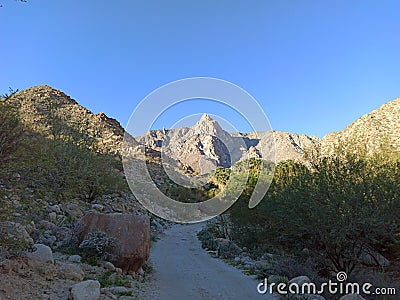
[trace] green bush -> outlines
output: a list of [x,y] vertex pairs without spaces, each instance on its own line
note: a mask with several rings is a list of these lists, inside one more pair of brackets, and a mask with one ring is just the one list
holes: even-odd
[[233,224],[233,239],[243,246],[254,249],[261,245],[273,247],[279,251],[299,256],[306,247],[312,257],[319,262],[319,270],[346,271],[349,275],[359,263],[359,255],[365,249],[373,249],[379,253],[392,245],[398,245],[398,234],[400,230],[400,162],[399,155],[389,147],[383,147],[377,152],[371,154],[360,146],[346,147],[338,147],[332,156],[317,155],[310,168],[292,161],[282,162],[277,165],[272,185],[266,196],[258,206],[251,210],[247,209],[248,197],[245,193],[229,211]]
[[216,251],[217,250],[219,246],[219,242],[218,241],[207,228],[204,228],[198,233],[198,237],[201,242],[202,246],[202,248],[206,248],[212,251]]

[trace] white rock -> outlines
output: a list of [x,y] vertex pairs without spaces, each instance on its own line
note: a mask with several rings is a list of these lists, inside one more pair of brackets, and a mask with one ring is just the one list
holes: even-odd
[[100,297],[100,284],[98,281],[94,280],[86,280],[88,281],[83,281],[74,285],[71,290],[71,296],[73,300],[98,300]]
[[54,259],[52,251],[50,247],[42,244],[35,244],[33,247],[37,249],[33,252],[27,254],[28,258],[29,258],[36,262],[41,263],[49,263],[54,264]]

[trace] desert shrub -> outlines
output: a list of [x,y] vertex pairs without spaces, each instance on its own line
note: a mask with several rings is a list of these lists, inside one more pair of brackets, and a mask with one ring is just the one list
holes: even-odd
[[103,289],[105,287],[116,286],[121,286],[130,287],[130,283],[129,280],[120,275],[117,274],[110,271],[107,271],[103,273],[96,279],[99,281],[100,285]]
[[320,268],[335,271],[346,271],[349,275],[359,263],[359,255],[363,250],[371,248],[379,252],[398,243],[398,234],[400,230],[400,163],[399,156],[394,154],[393,149],[383,148],[372,155],[357,145],[353,148],[337,147],[335,155],[329,156],[318,155],[309,168],[292,161],[282,162],[277,166],[271,187],[263,201],[252,210],[247,210],[248,198],[245,193],[230,210],[233,227],[233,239],[243,246],[254,249],[260,245],[270,245],[282,252],[297,255],[306,247],[310,252],[310,256],[320,263]]
[[110,259],[110,251],[114,245],[115,239],[106,235],[106,233],[98,231],[100,232],[95,232],[89,233],[86,239],[80,243],[79,248],[83,250],[87,255],[91,255],[101,259]]
[[266,278],[271,275],[283,276],[290,279],[299,276],[308,276],[312,281],[320,278],[315,267],[315,263],[310,260],[301,261],[301,259],[293,257],[280,257],[278,258],[272,259],[266,263],[257,267],[257,278]]
[[10,159],[17,149],[22,139],[23,129],[15,109],[14,109],[3,101],[0,101],[0,166],[4,169],[4,164]]
[[202,246],[202,248],[208,249],[214,251],[215,251],[218,249],[219,243],[218,241],[213,235],[207,228],[203,228],[198,234],[198,237],[201,242]]
[[0,258],[6,256],[18,256],[24,251],[31,248],[33,245],[33,241],[25,230],[25,228],[21,224],[8,221],[0,222]]

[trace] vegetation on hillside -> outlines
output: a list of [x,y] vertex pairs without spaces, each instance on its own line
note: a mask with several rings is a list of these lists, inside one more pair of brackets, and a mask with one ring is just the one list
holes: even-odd
[[[85,129],[71,126],[61,116],[57,115],[57,110],[49,102],[48,113],[49,128],[43,129],[43,133],[31,130],[31,120],[21,120],[16,109],[7,103],[8,98],[2,98],[0,104],[0,170],[1,198],[0,219],[11,219],[14,213],[21,213],[31,217],[41,219],[40,210],[44,209],[34,201],[39,198],[50,204],[60,204],[82,200],[86,202],[92,202],[104,195],[117,192],[127,191],[127,184],[121,172],[122,166],[119,157],[99,152],[95,137],[88,136]],[[11,195],[18,197],[19,201],[18,205],[13,205],[9,199]]]
[[311,163],[308,167],[293,161],[282,162],[277,165],[272,184],[267,194],[259,205],[253,209],[248,209],[248,201],[257,179],[257,163],[253,160],[246,189],[237,202],[228,212],[233,226],[231,235],[234,241],[247,248],[256,256],[266,252],[274,251],[300,258],[306,256],[312,258],[321,276],[331,272],[345,271],[350,275],[360,263],[360,255],[370,254],[377,259],[378,252],[389,258],[398,258],[400,223],[400,155],[385,142],[378,152],[371,154],[361,145],[340,145],[335,149],[335,154],[328,157],[314,154],[308,155]]

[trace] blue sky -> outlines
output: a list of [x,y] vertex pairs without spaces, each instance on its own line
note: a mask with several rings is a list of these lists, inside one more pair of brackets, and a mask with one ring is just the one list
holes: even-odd
[[[117,119],[125,127],[133,110],[144,97],[164,84],[184,78],[201,76],[220,78],[231,82],[243,88],[257,100],[269,118],[273,129],[319,136],[342,129],[360,116],[395,98],[400,97],[400,1],[339,0],[331,1],[278,0],[258,1],[189,1],[127,1],[29,0],[25,3],[9,0],[0,0],[1,37],[0,58],[0,93],[7,92],[8,87],[23,89],[36,85],[46,84],[63,91],[95,113],[102,112]],[[248,131],[249,127],[235,114],[217,105],[208,105],[201,101],[194,101],[170,109],[155,123],[154,127],[170,127],[188,114],[207,112],[225,117],[240,131]]]

